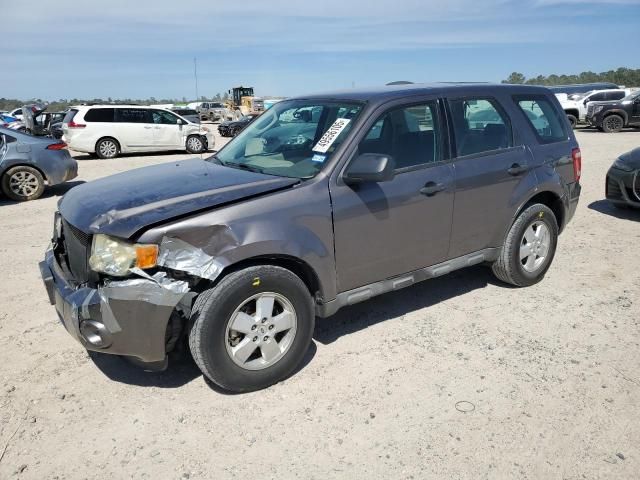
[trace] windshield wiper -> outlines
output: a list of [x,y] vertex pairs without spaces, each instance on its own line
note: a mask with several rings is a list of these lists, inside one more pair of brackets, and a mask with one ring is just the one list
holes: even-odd
[[223,165],[229,167],[248,170],[254,172],[261,173],[265,174],[265,170],[261,167],[260,167],[253,165],[242,163],[228,162],[224,162]]

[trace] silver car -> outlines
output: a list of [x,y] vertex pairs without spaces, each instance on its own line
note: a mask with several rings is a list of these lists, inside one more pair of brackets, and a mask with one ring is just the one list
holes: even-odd
[[0,127],[0,180],[2,191],[10,199],[18,201],[24,201],[37,199],[43,194],[46,184],[51,186],[65,182],[77,176],[77,163],[70,155],[65,143],[56,139],[41,137],[37,137],[5,128]]

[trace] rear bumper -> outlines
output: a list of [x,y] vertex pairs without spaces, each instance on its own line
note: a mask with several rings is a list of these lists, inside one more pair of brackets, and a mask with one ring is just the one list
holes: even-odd
[[[48,249],[43,260],[39,265],[43,281],[51,304],[54,305],[61,322],[70,335],[83,345],[87,350],[134,357],[146,363],[163,362],[166,357],[167,327],[172,313],[184,294],[181,288],[172,290],[153,281],[141,278],[119,282],[111,282],[95,289],[74,285],[65,275],[62,269],[58,264],[52,249]],[[181,282],[169,282],[174,285]]]
[[626,204],[631,206],[640,208],[640,170],[628,172],[611,167],[607,173],[605,187],[605,194],[607,199],[612,202],[622,204]]

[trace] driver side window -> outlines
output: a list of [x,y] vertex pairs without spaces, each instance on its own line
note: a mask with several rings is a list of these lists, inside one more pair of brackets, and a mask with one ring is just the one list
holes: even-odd
[[155,124],[176,125],[178,122],[178,117],[168,112],[163,111],[159,110],[153,110],[152,115],[153,123]]
[[393,157],[397,170],[440,161],[439,136],[439,126],[436,102],[428,102],[423,104],[397,108],[390,110],[375,122],[359,145],[358,150],[360,154],[367,153],[385,154]]

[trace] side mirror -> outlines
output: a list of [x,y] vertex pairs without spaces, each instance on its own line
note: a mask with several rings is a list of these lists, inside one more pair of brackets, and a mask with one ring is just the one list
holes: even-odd
[[184,121],[183,123],[182,119],[178,119],[177,122],[177,124],[181,126],[182,124],[183,126]]
[[394,178],[395,162],[392,156],[381,154],[369,153],[365,153],[359,155],[350,163],[342,177],[344,182],[348,185],[351,185],[368,182],[383,182],[392,180]]

